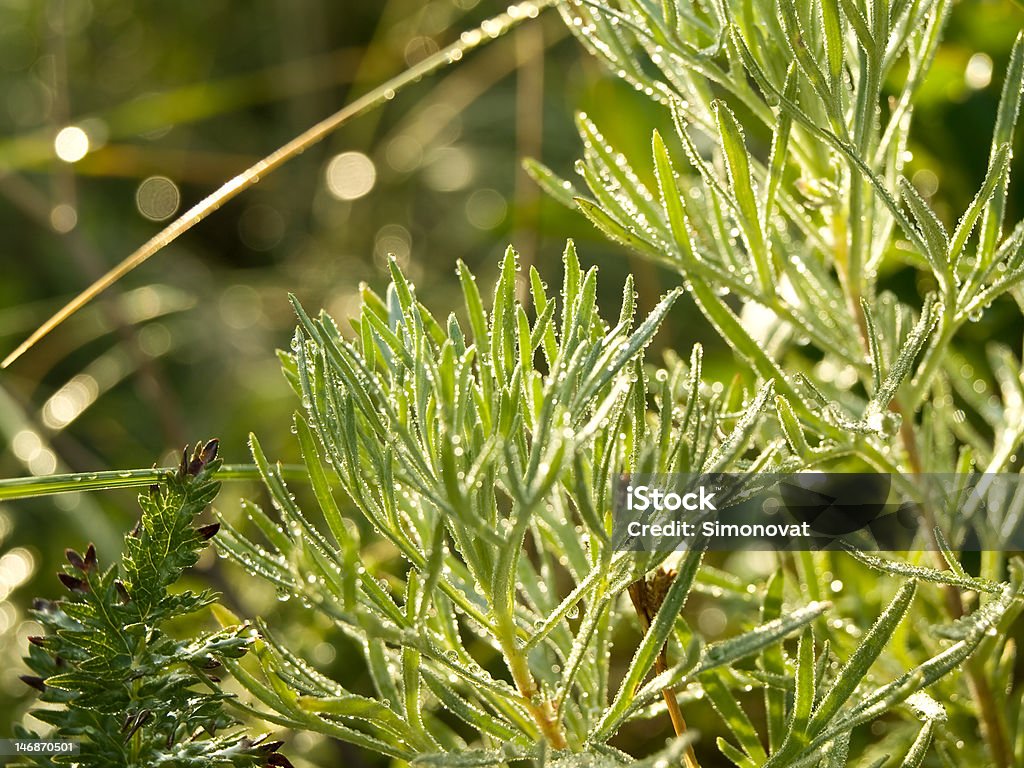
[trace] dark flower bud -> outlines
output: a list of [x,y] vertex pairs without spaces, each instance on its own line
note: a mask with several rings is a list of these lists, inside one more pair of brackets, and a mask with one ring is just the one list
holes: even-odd
[[220,524],[219,522],[202,526],[196,529],[201,539],[205,541],[211,539],[219,530]]
[[71,591],[84,593],[90,591],[88,583],[86,580],[75,577],[65,573],[57,573],[59,580]]
[[86,571],[90,571],[96,568],[98,562],[94,543],[90,543],[86,551],[84,559]]
[[290,761],[284,756],[278,753],[274,753],[269,756],[266,761],[266,766],[272,766],[276,768],[294,768]]
[[152,719],[153,715],[149,709],[144,709],[133,716],[129,715],[126,719],[125,723],[122,729],[125,735],[124,738],[126,742],[131,739],[135,732],[147,722]]
[[219,439],[215,438],[208,441],[203,447],[200,453],[200,457],[204,466],[216,459],[219,449]]
[[186,475],[197,476],[209,463],[216,459],[219,448],[219,439],[213,439],[201,446],[198,443],[190,459],[187,457],[187,449],[183,455],[181,467],[181,474]]
[[44,647],[45,639],[41,636],[30,636],[26,639],[28,639],[29,643],[39,647]]
[[131,597],[124,583],[120,580],[115,580],[113,584],[121,600],[122,604],[126,604],[131,601]]
[[45,692],[45,684],[43,678],[37,677],[38,676],[21,675],[20,678],[25,684],[41,692]]
[[73,549],[68,548],[65,552],[66,558],[71,565],[77,569],[82,571],[86,571],[86,563],[82,556]]

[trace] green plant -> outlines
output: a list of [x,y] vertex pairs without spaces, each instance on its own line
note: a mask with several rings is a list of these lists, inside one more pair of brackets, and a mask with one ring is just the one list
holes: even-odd
[[[183,454],[180,467],[139,499],[143,512],[137,527],[126,538],[120,567],[100,568],[95,548],[91,544],[84,554],[67,550],[68,565],[58,576],[71,595],[59,601],[36,600],[33,613],[47,634],[32,638],[26,661],[34,674],[21,679],[41,691],[40,700],[50,706],[35,709],[31,715],[52,727],[47,737],[76,740],[82,750],[70,761],[90,766],[290,766],[286,758],[276,752],[281,743],[251,738],[232,726],[238,724],[225,707],[226,696],[211,673],[226,659],[242,657],[254,641],[253,629],[244,625],[178,639],[167,630],[169,621],[190,617],[214,601],[214,593],[169,592],[219,528],[216,523],[193,528],[193,521],[217,495],[219,483],[212,478],[220,467],[215,440]],[[65,765],[69,759],[30,755],[25,765]],[[39,739],[39,735],[27,728],[16,729],[17,738]]]
[[[1022,431],[1020,363],[1007,348],[992,344],[988,355],[1002,395],[960,381],[956,331],[1005,293],[1021,294],[1023,226],[1002,234],[1012,132],[1018,114],[1024,45],[1014,48],[994,137],[988,176],[972,204],[950,232],[902,174],[913,106],[948,16],[949,3],[723,3],[605,4],[583,0],[558,6],[585,46],[639,90],[671,108],[678,142],[695,173],[677,176],[665,140],[653,134],[656,197],[585,115],[579,118],[586,154],[579,168],[593,197],[585,198],[537,163],[530,170],[554,196],[577,207],[613,240],[679,271],[699,308],[736,352],[744,371],[724,401],[742,434],[730,461],[758,442],[762,452],[745,468],[868,467],[891,474],[905,490],[919,472],[997,472],[1014,468]],[[557,517],[543,528],[586,523],[586,562],[601,564],[593,571],[570,567],[575,587],[542,601],[531,594],[548,558],[569,559],[570,540],[536,533],[537,564],[520,555],[521,535],[531,530],[532,496],[505,480],[518,591],[528,611],[519,616],[505,588],[511,577],[475,551],[493,527],[493,519],[461,512],[474,499],[477,477],[528,476],[545,447],[551,416],[530,380],[555,381],[573,325],[550,338],[546,370],[534,370],[534,350],[547,334],[508,312],[507,289],[499,288],[488,324],[468,291],[479,392],[460,399],[470,362],[458,365],[463,335],[425,320],[398,274],[391,303],[369,297],[358,325],[361,346],[349,348],[325,321],[304,321],[292,374],[309,410],[309,426],[299,425],[307,460],[318,450],[333,461],[351,498],[413,565],[395,591],[406,596],[406,622],[417,615],[419,582],[433,585],[430,543],[443,538],[422,512],[437,506],[472,585],[461,594],[480,594],[488,607],[462,605],[487,641],[500,647],[525,709],[551,749],[596,750],[658,687],[631,701],[669,631],[658,617],[610,707],[589,718],[572,694],[603,703],[606,680],[592,691],[580,683],[589,653],[604,653],[599,627],[617,612],[600,598],[623,587],[612,578],[606,593],[591,585],[617,561],[603,552],[600,510],[607,509],[607,473],[644,467],[643,457],[665,453],[677,426],[665,412],[646,455],[645,377],[627,366],[617,375],[635,380],[616,417],[612,405],[592,449],[573,444],[574,461],[546,485]],[[857,646],[827,623],[816,634],[806,631],[792,660],[777,645],[763,653],[758,681],[764,687],[765,735],[758,738],[734,685],[744,672],[734,669],[720,678],[698,666],[660,678],[669,690],[683,679],[699,679],[737,741],[718,741],[722,754],[738,765],[844,764],[854,729],[914,697],[926,725],[890,747],[905,752],[908,766],[922,763],[943,709],[923,692],[963,663],[968,696],[958,695],[957,717],[978,717],[984,740],[968,746],[940,737],[940,754],[967,748],[978,761],[1007,767],[1020,759],[1015,716],[1021,701],[1002,680],[1014,649],[1004,635],[1018,611],[1019,576],[1000,587],[1008,566],[998,548],[1003,518],[982,526],[987,547],[979,580],[967,576],[945,539],[960,547],[963,528],[943,510],[931,510],[936,568],[859,556],[871,567],[948,586],[928,590],[923,614],[948,613],[955,644],[892,642],[916,593],[913,580],[902,585]],[[479,453],[484,443],[423,427],[470,402],[507,406],[511,376],[525,412],[544,419],[502,436],[502,454]],[[430,654],[400,635],[388,638],[392,664],[403,669],[403,686],[378,684],[378,695],[402,702],[406,722],[421,728],[419,666]],[[793,565],[811,596],[821,596],[820,574],[838,569],[837,555],[802,555]],[[791,458],[759,428],[755,417],[772,395]],[[916,276],[921,299],[884,290],[884,277],[901,268]],[[295,541],[274,541],[294,573],[274,575],[285,590],[301,584]],[[403,492],[377,501],[359,489],[368,471]],[[564,663],[575,677],[545,695],[546,667]],[[777,615],[785,592],[780,578],[765,589],[765,617]],[[874,663],[907,670],[888,683],[870,681]],[[965,619],[963,588],[991,596]],[[666,601],[675,616],[690,582],[686,575]],[[403,612],[384,595],[366,601],[372,611]],[[577,299],[569,260],[564,305],[570,314]],[[629,449],[610,459],[604,442],[625,435]],[[350,584],[347,622],[359,624],[357,591]],[[560,607],[585,605],[577,632]],[[521,631],[528,675],[508,641]],[[277,712],[288,711],[288,700],[269,695],[262,701]],[[696,384],[679,394],[689,409],[699,400]],[[959,413],[972,407],[984,426],[975,430]],[[643,561],[627,571],[630,581],[657,564]],[[540,328],[551,299],[535,296]],[[750,150],[757,138],[772,149],[764,160]],[[722,435],[711,431],[706,441],[681,440],[690,451]],[[275,494],[287,517],[301,514],[284,503],[280,485]],[[693,635],[680,628],[677,659]],[[343,399],[333,405],[323,392],[341,388]],[[848,660],[835,672],[833,654],[844,650]],[[507,364],[519,338],[519,369]],[[511,741],[495,763],[517,756]],[[744,396],[742,386],[760,383],[758,396]],[[708,468],[699,454],[682,468]],[[239,558],[252,551],[232,536]],[[662,375],[677,382],[685,365]]]
[[[640,179],[647,173],[615,151],[585,114],[578,118],[586,154],[578,169],[590,192],[586,198],[537,162],[528,167],[553,196],[583,212],[605,235],[678,272],[695,302],[750,376],[774,381],[780,425],[792,451],[809,464],[887,472],[907,488],[920,473],[1021,472],[1024,382],[1019,356],[999,342],[985,345],[985,360],[966,355],[957,340],[964,326],[981,319],[986,308],[1009,298],[1024,307],[1024,221],[1004,232],[1007,187],[1024,75],[1024,38],[1018,36],[1006,74],[985,178],[974,200],[957,221],[944,224],[903,173],[914,106],[939,44],[952,3],[808,0],[797,2],[599,2],[572,0],[558,5],[571,31],[617,75],[670,110],[687,172],[678,175],[668,142],[653,132],[654,195]],[[1014,650],[1000,634],[964,670],[971,706],[984,738],[972,760],[1003,767],[1021,762],[1018,692],[1011,695],[1000,659]],[[948,510],[926,509],[938,529],[924,545],[933,550],[939,570],[932,578],[954,584],[962,568],[943,540],[961,548],[967,527]],[[980,523],[982,542],[981,577],[1000,581],[1008,571],[1002,544],[1021,500],[1013,498],[997,518]],[[833,702],[809,692],[795,704],[800,723],[814,706],[808,727],[813,733]],[[802,743],[769,734],[773,766],[797,759]],[[964,613],[964,598],[954,585],[932,601],[956,621]],[[894,292],[898,277],[911,276],[913,289]],[[754,758],[726,750],[741,765]],[[889,570],[909,575],[914,569],[885,564]],[[814,577],[809,562],[802,578]]]
[[[536,270],[529,274],[535,319],[514,299],[515,255],[507,252],[489,313],[470,272],[460,265],[469,331],[452,314],[443,325],[431,317],[397,267],[385,299],[367,290],[351,343],[325,314],[312,319],[297,305],[301,323],[284,368],[305,409],[294,421],[318,509],[304,512],[253,438],[253,452],[281,520],[248,508],[266,541],[248,540],[225,520],[220,545],[239,563],[335,622],[363,650],[376,696],[356,695],[295,656],[272,628],[260,625],[259,668],[228,661],[234,675],[257,700],[252,713],[281,725],[324,733],[400,759],[437,765],[499,765],[521,760],[587,765],[635,761],[608,743],[626,723],[670,711],[679,737],[651,763],[698,762],[679,709],[707,694],[739,742],[718,741],[721,751],[740,766],[811,764],[826,755],[838,766],[855,728],[912,702],[927,721],[908,754],[923,754],[944,708],[923,691],[953,671],[1019,612],[1020,576],[1008,585],[870,558],[870,565],[909,576],[857,645],[820,620],[832,606],[821,598],[820,567],[808,553],[798,562],[808,587],[802,593],[780,576],[752,590],[703,563],[703,546],[691,547],[674,571],[659,569],[666,556],[615,551],[610,539],[613,478],[620,472],[788,471],[804,464],[761,416],[772,401],[773,383],[716,394],[701,382],[701,352],[651,375],[638,358],[678,294],[669,294],[632,334],[633,290],[628,282],[617,324],[605,324],[595,311],[596,271],[582,272],[570,242],[561,297],[549,297]],[[916,594],[915,580],[955,582],[993,596],[982,607],[942,631],[956,641],[893,649],[885,664],[905,670],[886,682],[869,682],[868,671],[891,645]],[[681,614],[692,593],[724,593],[746,609],[741,631],[724,641],[706,644]],[[372,572],[359,564],[360,541],[332,493],[337,484],[400,558],[401,566]],[[612,640],[637,618],[623,598],[628,586],[641,619],[642,638],[617,685],[608,669]],[[767,750],[735,696],[753,681],[764,688],[770,730]],[[796,656],[787,662],[781,642],[802,630]]]
[[[634,557],[612,552],[606,510],[613,471],[645,450],[645,381],[637,359],[678,294],[668,295],[632,333],[634,291],[628,282],[618,323],[610,328],[595,312],[596,270],[582,272],[570,243],[560,310],[533,270],[530,290],[538,315],[532,322],[514,295],[517,267],[511,250],[505,255],[490,314],[467,267],[459,265],[469,326],[465,332],[453,313],[442,326],[416,299],[413,288],[394,264],[386,300],[366,289],[355,345],[346,340],[329,317],[309,318],[297,304],[301,323],[284,369],[306,408],[294,421],[310,479],[333,542],[305,515],[253,437],[253,452],[282,519],[281,526],[253,505],[249,511],[267,538],[266,545],[249,541],[224,520],[223,548],[239,562],[332,619],[363,648],[377,698],[354,695],[301,662],[264,626],[260,676],[232,662],[232,672],[262,704],[258,715],[279,724],[319,731],[404,760],[482,764],[536,756],[541,746],[616,754],[605,742],[650,692],[633,698],[667,634],[702,553],[695,551],[665,613],[631,671],[630,691],[605,708],[608,677],[594,666],[609,644],[614,597],[646,570]],[[341,515],[331,487],[339,483],[376,531],[409,565],[385,582],[359,565],[357,533]],[[747,443],[763,394],[717,461],[727,466]],[[815,615],[813,608],[794,621],[760,630],[765,638],[790,631]],[[439,705],[474,730],[469,740],[436,713]],[[589,607],[577,637],[566,626],[585,599]],[[559,585],[568,574],[577,585],[564,600]],[[664,447],[662,461],[679,461],[687,454]],[[713,429],[715,412],[709,412],[702,428]]]

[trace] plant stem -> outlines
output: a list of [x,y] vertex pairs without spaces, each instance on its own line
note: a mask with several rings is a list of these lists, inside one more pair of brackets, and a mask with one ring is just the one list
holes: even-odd
[[[654,601],[661,602],[648,590],[646,579],[641,579],[630,585],[629,594],[645,635],[649,630],[652,617],[661,605],[653,605]],[[680,709],[674,688],[668,687],[661,690],[676,736],[683,737],[687,732],[687,725]],[[683,756],[684,768],[700,768],[692,744],[687,744]],[[655,675],[660,674],[668,670],[666,645],[659,652],[655,662]]]
[[[557,715],[549,699],[545,697],[538,687],[529,668],[527,659],[516,645],[514,639],[510,642],[501,641],[503,652],[514,682],[528,710],[540,729],[546,741],[554,750],[563,750],[568,748],[565,736]],[[515,631],[512,627],[510,637],[515,638]]]
[[[662,694],[677,737],[683,737],[687,732],[687,727],[677,700],[675,689],[670,686],[662,690]],[[692,745],[688,744],[684,753],[684,765],[688,768],[700,768]],[[666,649],[662,648],[655,663],[655,674],[661,674],[668,670]]]
[[[145,469],[120,470],[0,479],[0,501],[37,497],[76,492],[145,487],[161,482],[177,468],[168,467],[154,468]],[[222,465],[216,474],[218,480],[245,480],[260,481],[260,476],[257,466],[246,464]],[[281,470],[283,479],[308,483],[309,477],[304,467],[297,465],[282,465]]]

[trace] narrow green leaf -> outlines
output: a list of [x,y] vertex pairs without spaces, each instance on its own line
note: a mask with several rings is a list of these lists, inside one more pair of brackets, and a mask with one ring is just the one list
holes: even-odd
[[791,2],[779,2],[776,7],[785,32],[785,41],[790,51],[820,100],[822,105],[830,115],[834,125],[838,125],[838,113],[835,95],[831,90],[828,82],[817,61],[816,57],[807,44],[808,34],[797,12],[796,6]]
[[624,344],[617,350],[612,349],[613,357],[595,368],[584,382],[580,386],[577,399],[581,400],[589,397],[610,381],[624,369],[628,363],[642,351],[650,343],[671,307],[682,293],[682,289],[677,288],[667,293]]
[[340,547],[345,565],[341,574],[344,586],[343,603],[346,610],[352,610],[356,600],[356,590],[355,575],[358,564],[358,555],[357,544],[349,530],[336,502],[312,432],[304,420],[296,419],[296,432],[313,491],[329,529]]
[[562,321],[559,336],[559,342],[564,346],[575,324],[574,312],[578,302],[580,289],[582,281],[582,274],[574,242],[568,239],[563,254],[563,282],[561,298],[562,304]]
[[[1012,144],[1024,88],[1024,30],[1018,34],[1012,50],[1002,90],[992,142],[992,157],[999,148],[1008,143]],[[979,265],[990,264],[1001,234],[1005,210],[1006,189],[998,185],[989,204],[985,209],[979,241],[978,257]]]
[[415,300],[412,286],[407,279],[393,256],[388,256],[388,264],[392,279],[399,301],[403,313],[408,313],[412,311],[415,306]]
[[937,323],[939,315],[938,302],[931,297],[926,297],[919,319],[909,334],[896,359],[865,410],[865,421],[875,429],[872,419],[880,419],[884,411],[896,396],[901,385],[911,377],[913,364]]
[[505,721],[487,713],[472,704],[454,691],[442,677],[428,668],[423,668],[424,682],[430,690],[450,712],[481,733],[490,735],[502,741],[512,741],[522,737],[514,727]]
[[366,639],[363,649],[368,670],[379,698],[384,704],[388,704],[392,707],[400,707],[402,701],[394,678],[393,669],[390,664],[387,655],[387,648],[383,641],[378,639]]
[[676,0],[662,0],[661,5],[665,26],[670,35],[676,35],[678,30],[679,21],[678,12],[676,6]]
[[429,766],[433,768],[503,768],[511,756],[504,750],[466,749],[458,752],[424,753],[416,756],[411,762],[416,766]]
[[890,11],[890,0],[874,0],[870,7],[872,30],[872,38],[875,44],[874,49],[868,51],[874,59],[874,63],[880,61],[889,37]]
[[749,718],[723,680],[723,675],[721,670],[704,675],[701,679],[703,689],[723,721],[735,737],[748,757],[744,763],[759,764],[767,760],[767,755]]
[[[761,227],[770,243],[771,221],[789,156],[789,146],[793,122],[791,114],[786,111],[781,111],[773,134],[771,152],[768,165],[768,178],[764,205],[761,212],[762,216]],[[797,86],[796,64],[790,64],[783,90],[785,96],[790,102],[796,98]],[[829,5],[827,0],[822,5]]]
[[318,697],[312,696],[300,696],[295,703],[302,711],[319,714],[328,714],[334,717],[357,719],[383,728],[401,738],[408,738],[409,729],[405,722],[390,708],[374,699],[352,694]]
[[765,408],[768,401],[774,393],[774,381],[768,380],[746,407],[730,434],[703,466],[701,472],[705,474],[713,474],[726,471],[730,468],[735,460],[740,457],[749,444],[761,414]]
[[576,196],[575,202],[582,213],[601,231],[609,238],[639,253],[657,258],[661,255],[657,248],[651,243],[643,239],[637,232],[629,230],[617,221],[606,211],[596,203],[586,198]]
[[663,206],[666,213],[674,240],[683,251],[692,257],[693,248],[684,210],[683,197],[676,182],[676,173],[663,140],[658,131],[654,130],[652,139],[652,143],[656,175]]
[[949,245],[948,261],[955,267],[959,262],[964,248],[980,216],[989,209],[997,192],[1005,189],[1010,169],[1011,146],[1008,142],[996,147],[981,187],[958,224]]
[[788,400],[783,395],[776,395],[775,400],[776,409],[780,424],[787,442],[793,452],[801,458],[810,458],[812,450],[807,442],[803,429]]
[[865,635],[849,659],[837,675],[818,705],[814,710],[807,727],[807,731],[811,736],[819,734],[838,712],[843,703],[847,701],[867,674],[869,668],[881,652],[904,617],[916,592],[916,581],[910,581],[901,587],[894,598]]
[[[850,732],[845,732],[836,736],[831,742],[827,743],[822,751],[823,755],[823,759],[818,768],[848,768],[848,762],[849,744],[851,737]],[[886,760],[882,758],[881,762],[877,762],[865,768],[881,768],[881,766]]]
[[796,694],[787,734],[784,742],[792,740],[799,744],[805,742],[810,717],[815,698],[815,667],[813,634],[810,629],[805,629],[799,640],[797,656],[796,677]]
[[836,0],[821,0],[820,7],[823,30],[825,34],[824,39],[830,85],[833,92],[837,92],[842,86],[845,46],[839,9]]
[[971,579],[961,564],[956,554],[952,549],[942,532],[941,528],[937,527],[934,530],[935,538],[941,553],[950,570],[958,577],[964,579]]
[[[416,744],[419,749],[425,751],[440,747],[426,729],[423,718],[421,695],[421,683],[420,672],[421,656],[418,651],[410,647],[404,647],[402,651],[403,708],[405,713],[405,719],[412,731],[409,740]],[[409,584],[414,583],[410,579]]]
[[899,178],[899,189],[912,214],[926,245],[926,250],[924,254],[945,294],[951,293],[954,286],[953,266],[948,257],[950,252],[949,238],[944,226],[939,220],[930,206],[920,195],[911,182],[904,177]]
[[465,263],[460,260],[457,263],[457,270],[462,289],[471,327],[473,331],[475,345],[485,357],[489,352],[490,347],[487,320],[480,294],[475,278]]
[[523,167],[532,179],[552,198],[566,207],[571,209],[575,207],[574,199],[578,193],[570,182],[561,178],[545,165],[531,158],[525,158],[522,162]]
[[739,768],[757,768],[757,763],[752,759],[746,756],[743,752],[721,737],[716,737],[716,746],[725,758],[729,760]]
[[855,0],[840,0],[844,13],[854,30],[856,37],[863,48],[868,51],[874,51],[876,44],[867,18],[864,14],[861,8]]
[[535,266],[531,265],[529,274],[532,300],[538,317],[534,327],[534,333],[541,333],[541,342],[545,357],[549,366],[553,364],[557,354],[557,343],[553,319],[556,306],[555,300],[547,298],[544,285]]
[[[769,748],[773,754],[781,746],[785,733],[785,710],[786,696],[785,691],[768,685],[764,692]],[[784,571],[780,569],[773,573],[766,588],[761,611],[761,623],[766,624],[781,617],[783,605]],[[781,645],[768,645],[761,654],[761,666],[766,674],[781,679],[787,678],[785,662]]]
[[759,652],[773,645],[782,638],[812,622],[832,606],[829,602],[812,602],[779,618],[760,625],[749,631],[730,639],[713,643],[705,647],[698,665],[691,674],[696,676]]
[[896,575],[934,583],[941,584],[992,594],[1000,594],[1003,588],[999,583],[980,578],[960,575],[953,571],[945,570],[939,570],[903,562],[890,560],[862,552],[852,547],[846,547],[849,554],[866,565],[874,569]]
[[492,366],[495,378],[498,382],[507,383],[516,364],[514,335],[515,329],[515,284],[517,255],[510,245],[506,250],[501,265],[499,278],[496,284],[489,328]]
[[866,329],[870,357],[869,361],[872,375],[873,395],[877,395],[882,385],[882,379],[881,370],[884,363],[881,351],[878,332],[874,320],[874,312],[870,303],[862,296],[860,303]]
[[928,720],[924,725],[908,751],[901,765],[901,768],[920,768],[924,761],[930,746],[935,726],[935,720]]
[[847,715],[840,717],[809,745],[807,751],[812,751],[842,733],[846,733],[864,723],[870,722],[925,688],[961,665],[975,652],[988,632],[1004,617],[1009,607],[1019,599],[1018,594],[1007,584],[1000,597],[987,602],[968,617],[960,620],[964,633],[963,639],[887,684],[863,696]]
[[762,292],[769,298],[775,294],[775,279],[769,256],[764,233],[761,228],[762,215],[757,204],[746,147],[741,126],[732,112],[722,101],[712,103],[712,110],[716,119],[727,168],[731,191],[736,201],[739,213],[738,222]]

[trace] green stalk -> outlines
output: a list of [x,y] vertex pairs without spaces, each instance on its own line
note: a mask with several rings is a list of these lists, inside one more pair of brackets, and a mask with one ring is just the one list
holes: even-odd
[[[148,487],[162,482],[177,468],[166,467],[154,469],[115,470],[0,479],[0,501],[39,497],[66,493]],[[261,481],[257,466],[248,464],[222,465],[215,475],[218,481]],[[308,482],[308,475],[303,465],[282,465],[281,470],[284,479],[299,482]]]

